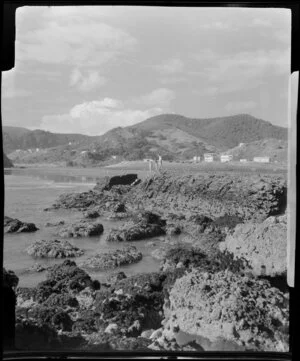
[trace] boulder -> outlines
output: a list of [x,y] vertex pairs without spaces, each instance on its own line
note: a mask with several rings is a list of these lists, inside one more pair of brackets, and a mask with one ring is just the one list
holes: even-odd
[[14,219],[10,217],[5,216],[4,219],[4,232],[6,233],[10,233],[19,232],[17,233],[26,232],[33,232],[38,230],[34,223],[29,223],[23,222],[17,219]]
[[137,250],[135,246],[129,246],[122,249],[115,250],[105,253],[100,253],[93,256],[82,262],[79,266],[82,267],[92,269],[100,269],[104,270],[109,269],[113,269],[121,266],[130,264],[138,262],[142,259],[142,253]]
[[84,254],[84,251],[74,246],[65,240],[37,240],[25,250],[30,255],[35,257],[46,258],[61,258],[74,257],[78,257]]
[[127,241],[135,241],[147,238],[159,236],[165,234],[165,229],[166,221],[159,216],[153,213],[149,212],[145,212],[138,215],[135,220],[127,222],[122,226],[117,229],[111,230],[106,239],[109,242],[114,241],[118,242]]
[[101,191],[105,191],[103,190],[109,191],[113,186],[126,185],[131,185],[136,182],[138,178],[137,174],[124,174],[126,175],[107,177],[102,180],[103,181],[98,182],[96,186],[95,185],[94,190]]
[[64,238],[75,237],[73,238],[82,237],[97,236],[103,233],[104,229],[102,224],[94,222],[92,223],[86,220],[82,220],[77,223],[66,227],[61,228],[58,234],[60,237]]
[[268,276],[272,276],[272,277],[285,274],[287,267],[287,220],[285,215],[283,216],[268,217],[263,223],[249,223],[237,225],[232,233],[228,234],[224,242],[221,242],[219,247],[221,251],[227,251],[232,253],[236,259],[242,258],[247,260],[252,269],[252,271],[255,275]]
[[87,210],[87,211],[83,213],[83,215],[85,218],[89,218],[92,219],[100,217],[100,213],[95,209],[90,209],[92,210]]
[[172,329],[177,328],[191,335],[197,335],[208,339],[211,344],[221,339],[232,342],[233,349],[235,344],[242,346],[244,350],[261,351],[288,351],[289,347],[288,341],[289,333],[289,303],[288,296],[277,289],[271,287],[269,282],[265,280],[259,280],[252,277],[238,275],[228,271],[224,271],[213,273],[198,271],[193,271],[177,279],[170,292],[168,302],[165,306],[166,321],[164,321],[164,327]]

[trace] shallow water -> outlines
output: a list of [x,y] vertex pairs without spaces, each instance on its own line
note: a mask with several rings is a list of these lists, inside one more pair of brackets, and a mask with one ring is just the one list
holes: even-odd
[[[81,192],[89,190],[96,184],[97,178],[93,180],[79,176],[65,176],[62,169],[49,173],[36,169],[30,173],[28,169],[12,170],[5,174],[5,215],[27,222],[35,223],[39,230],[31,233],[5,234],[4,239],[4,268],[13,270],[19,277],[19,286],[30,287],[45,279],[45,272],[37,273],[28,273],[26,270],[35,263],[51,265],[61,263],[64,259],[35,259],[27,254],[25,250],[31,243],[38,239],[59,239],[56,234],[60,227],[45,227],[46,223],[64,220],[66,225],[83,218],[81,211],[60,209],[52,211],[43,211],[43,209],[51,206],[60,194],[71,192]],[[85,250],[85,255],[72,259],[79,262],[96,253],[105,252],[131,244],[135,245],[143,253],[143,258],[139,263],[118,268],[129,275],[145,272],[157,271],[159,263],[150,254],[155,248],[147,246],[149,239],[144,241],[120,243],[108,243],[104,241],[110,229],[123,223],[123,221],[109,221],[102,218],[97,219],[104,225],[104,232],[101,236],[76,238],[68,238],[69,242]],[[88,271],[91,276],[101,281],[107,276],[108,272],[98,271],[94,272]],[[99,170],[99,175],[105,175],[105,171]],[[160,241],[156,242],[159,246]]]

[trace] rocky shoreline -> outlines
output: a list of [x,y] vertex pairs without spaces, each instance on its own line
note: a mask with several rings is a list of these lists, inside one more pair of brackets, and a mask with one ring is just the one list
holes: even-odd
[[[100,235],[103,231],[101,217],[124,220],[123,225],[109,231],[105,242],[122,242],[122,246],[113,251],[94,255],[83,262],[65,260],[62,264],[51,267],[36,266],[31,272],[45,271],[47,279],[33,288],[17,288],[16,331],[16,344],[20,349],[63,348],[97,350],[216,350],[222,343],[229,343],[233,349],[253,351],[288,351],[289,299],[286,283],[286,200],[287,184],[284,176],[250,174],[200,174],[176,176],[164,172],[141,181],[133,174],[105,179],[89,192],[62,194],[50,209],[74,209],[82,214],[84,218],[79,224],[66,225],[63,220],[55,226],[63,226],[58,233],[61,238]],[[98,269],[115,270],[120,266],[139,262],[144,256],[134,245],[148,238],[151,247],[151,237],[156,237],[155,248],[151,254],[160,261],[160,269],[156,272],[127,276],[123,272],[111,274],[104,283],[94,280],[88,274],[89,270]],[[39,241],[29,247],[30,254],[40,257],[77,257],[83,250],[73,249],[65,239],[55,241],[55,248],[50,241]],[[274,281],[280,279],[280,288]],[[188,340],[182,343],[182,335]]]

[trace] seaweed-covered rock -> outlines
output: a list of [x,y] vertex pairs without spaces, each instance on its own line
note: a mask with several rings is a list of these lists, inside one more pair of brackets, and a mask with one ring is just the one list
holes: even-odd
[[111,230],[106,239],[109,242],[135,241],[147,238],[158,236],[165,234],[166,221],[162,219],[159,215],[149,212],[145,212],[138,215],[135,220],[127,222],[122,226],[117,229]]
[[65,221],[61,220],[60,221],[54,222],[48,222],[44,225],[47,227],[52,227],[61,226],[65,224]]
[[4,219],[4,232],[7,233],[11,233],[18,232],[16,233],[29,232],[34,232],[38,230],[34,223],[29,223],[20,221],[20,220],[5,216]]
[[106,293],[98,293],[95,302],[97,312],[101,313],[104,322],[103,327],[106,327],[113,323],[117,325],[114,333],[121,335],[125,335],[128,337],[134,336],[135,337],[139,335],[146,329],[159,327],[162,319],[162,308],[164,300],[163,289],[163,282],[167,276],[157,273],[149,273],[128,277],[116,282],[111,290],[110,296]]
[[92,210],[87,210],[87,211],[83,213],[83,216],[86,218],[94,219],[100,217],[100,215],[99,211],[95,209],[90,209]]
[[61,258],[74,257],[78,257],[84,254],[84,251],[74,246],[65,240],[38,240],[29,246],[26,250],[28,254],[35,257],[46,258]]
[[121,272],[114,272],[110,273],[106,279],[108,283],[112,284],[116,283],[116,282],[121,280],[127,278],[126,274],[124,272],[120,271]]
[[[83,270],[77,266],[75,262],[69,260],[65,260],[62,264],[56,265],[50,268],[47,273],[47,282],[51,282],[53,285],[51,289],[60,291],[65,290],[68,292],[72,291],[75,292],[79,292],[88,287],[92,289],[96,289],[98,288],[87,273]],[[43,285],[43,282],[38,285],[38,287]]]
[[59,236],[64,238],[73,237],[75,238],[80,237],[97,236],[103,233],[104,229],[102,224],[100,223],[93,223],[86,221],[83,220],[75,224],[73,224],[67,227],[62,228],[58,233]]
[[168,304],[165,309],[166,320],[165,325],[171,328],[175,327],[189,334],[203,336],[213,342],[222,339],[233,342],[243,347],[247,350],[272,351],[288,351],[288,345],[289,305],[288,296],[277,289],[271,287],[268,281],[239,275],[226,271],[211,273],[199,271],[193,271],[182,277],[177,279],[170,292]]
[[268,217],[263,223],[248,223],[236,226],[233,233],[227,235],[225,241],[220,243],[220,249],[223,251],[228,251],[234,254],[235,258],[243,258],[247,260],[251,266],[254,274],[261,275],[274,276],[284,274],[287,268],[287,255],[286,251],[287,247],[287,221],[286,216]]
[[126,208],[124,203],[120,203],[120,202],[118,203],[114,206],[113,211],[116,213],[124,213],[126,212]]
[[28,272],[43,272],[47,270],[51,266],[44,265],[39,263],[35,263],[35,264],[28,268],[27,271]]
[[142,259],[142,253],[137,250],[135,246],[129,246],[122,249],[115,250],[105,253],[100,253],[90,257],[78,266],[91,269],[113,269],[121,266],[130,264],[138,262]]

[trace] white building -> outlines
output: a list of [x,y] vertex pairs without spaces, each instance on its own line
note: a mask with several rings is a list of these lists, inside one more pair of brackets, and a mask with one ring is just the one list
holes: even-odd
[[86,149],[85,151],[81,151],[81,154],[86,154],[87,153]]
[[226,155],[228,154],[224,155],[226,154],[220,156],[221,163],[222,162],[228,162],[232,161],[233,157],[232,155]]
[[67,143],[70,145],[72,145],[72,142]]
[[112,159],[116,160],[117,158],[117,156],[116,155],[112,155]]
[[270,157],[254,157],[253,160],[255,162],[265,163],[269,163],[270,161]]
[[240,159],[240,162],[245,163],[247,162],[247,159]]
[[39,152],[39,148],[36,148],[36,152]]
[[246,143],[239,143],[239,147],[241,147]]
[[193,158],[193,162],[196,163],[201,161],[201,157],[199,156],[194,156]]
[[207,162],[213,162],[214,160],[214,158],[215,154],[213,153],[205,153],[204,156],[204,161]]

